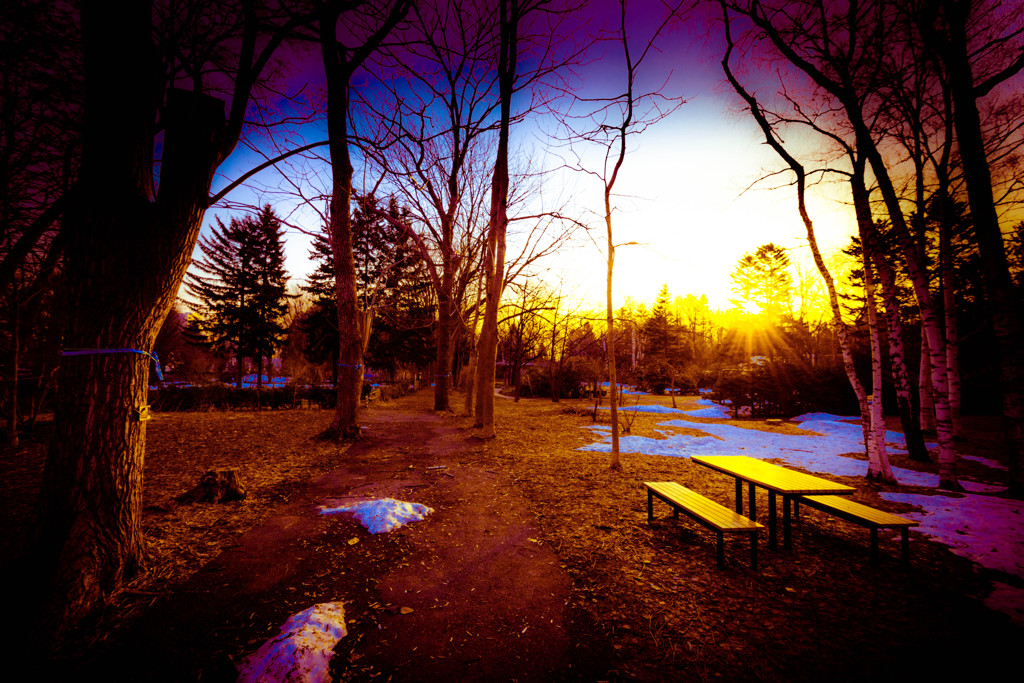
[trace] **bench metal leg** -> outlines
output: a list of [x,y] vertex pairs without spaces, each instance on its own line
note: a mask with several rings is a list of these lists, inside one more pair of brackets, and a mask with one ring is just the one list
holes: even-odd
[[908,528],[904,526],[901,529],[901,559],[904,564],[909,564],[909,537]]
[[789,551],[792,550],[791,535],[791,529],[790,506],[791,497],[783,494],[783,524],[784,546],[785,550]]
[[648,521],[653,521],[653,493],[648,489]]
[[716,531],[717,541],[717,566],[720,570],[724,568],[724,534],[720,531]]
[[735,481],[736,505],[736,510],[737,514],[742,514],[743,511],[742,504],[743,495],[742,490],[742,481],[740,478],[736,478]]
[[773,491],[769,491],[768,506],[769,532],[769,544],[770,548],[775,549],[777,544],[776,533],[776,493]]

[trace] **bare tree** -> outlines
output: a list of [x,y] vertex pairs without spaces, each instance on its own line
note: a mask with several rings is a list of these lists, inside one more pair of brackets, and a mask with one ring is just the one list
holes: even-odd
[[[353,253],[351,210],[353,169],[349,147],[350,91],[354,74],[404,17],[410,6],[408,0],[395,0],[387,10],[379,13],[356,6],[344,0],[317,3],[319,39],[327,87],[327,123],[332,174],[332,186],[327,228],[333,258],[337,304],[339,349],[338,360],[337,402],[333,421],[322,436],[339,440],[358,438],[359,434],[358,412],[363,376],[363,356],[370,334],[373,313],[360,307],[356,289],[356,269]],[[353,24],[370,24],[367,36],[357,38],[348,46],[338,38],[339,21],[344,17],[350,34]]]
[[[844,321],[834,280],[820,253],[815,234],[814,226],[807,209],[805,200],[807,180],[804,166],[784,147],[761,105],[739,82],[732,69],[730,63],[735,46],[732,36],[730,15],[726,5],[722,2],[726,49],[721,63],[726,76],[733,88],[744,101],[765,137],[766,142],[784,161],[795,176],[798,207],[798,211],[807,233],[807,238],[816,264],[827,289],[835,327],[838,333],[846,374],[858,400],[862,417],[865,445],[869,460],[868,477],[894,483],[895,479],[885,454],[884,427],[881,412],[881,368],[879,338],[875,309],[873,285],[868,267],[865,271],[867,304],[871,341],[873,394],[869,395],[857,375],[854,365],[849,331]],[[854,194],[861,192],[862,196],[855,197],[859,223],[864,219],[862,212],[867,208],[863,185],[864,161],[849,150],[853,159],[854,169],[851,178]]]
[[886,54],[893,8],[885,3],[868,3],[844,8],[821,0],[808,0],[784,5],[751,0],[728,5],[730,9],[749,19],[776,57],[806,75],[815,88],[814,97],[828,100],[833,138],[843,136],[871,170],[887,216],[898,242],[918,303],[930,361],[939,448],[940,486],[959,491],[952,428],[944,333],[937,303],[930,289],[921,247],[902,209],[902,200],[883,144],[886,139],[877,131],[881,84],[888,75],[879,69],[878,54]]
[[602,183],[604,206],[603,216],[606,236],[607,262],[606,289],[606,316],[607,362],[612,432],[612,450],[610,464],[611,470],[621,470],[619,451],[618,391],[615,355],[615,323],[613,307],[613,275],[616,246],[613,231],[613,198],[616,183],[626,158],[628,138],[641,133],[676,110],[683,102],[682,98],[669,96],[660,90],[645,92],[636,90],[638,77],[645,60],[656,50],[655,44],[683,3],[673,6],[647,39],[638,44],[631,39],[627,24],[627,0],[620,0],[618,22],[613,39],[621,50],[625,71],[621,92],[612,96],[592,98],[577,98],[577,103],[591,109],[581,116],[562,118],[571,139],[599,146],[603,153],[603,164],[600,170],[588,169],[577,163],[576,168],[598,179]]
[[44,470],[34,542],[35,578],[43,584],[43,629],[59,635],[102,602],[103,598],[143,567],[141,512],[148,376],[154,339],[174,300],[199,232],[215,172],[235,147],[244,127],[246,109],[276,48],[303,18],[273,16],[249,1],[215,9],[202,3],[179,15],[177,5],[87,3],[80,11],[85,81],[81,168],[60,228],[66,242],[64,269],[69,299],[53,437]]
[[953,120],[970,204],[975,236],[983,263],[983,279],[993,317],[993,325],[1000,355],[1002,403],[1005,428],[1010,454],[1011,488],[1015,496],[1024,498],[1024,344],[1024,329],[1018,291],[1014,288],[993,193],[993,183],[977,102],[1024,69],[1024,25],[1019,12],[1000,12],[995,3],[966,0],[943,0],[919,5],[919,17],[922,33],[935,51],[948,79],[953,105]]

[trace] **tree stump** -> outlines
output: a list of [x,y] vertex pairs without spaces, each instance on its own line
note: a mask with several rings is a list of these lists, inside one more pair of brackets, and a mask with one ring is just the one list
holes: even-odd
[[178,503],[187,504],[197,502],[212,502],[221,503],[245,499],[246,491],[240,480],[236,469],[208,471],[203,475],[198,485],[175,499]]

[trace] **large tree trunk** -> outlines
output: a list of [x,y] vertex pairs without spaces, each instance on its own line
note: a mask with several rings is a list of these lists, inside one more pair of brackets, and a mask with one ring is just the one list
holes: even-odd
[[[885,429],[882,407],[882,370],[880,328],[876,306],[874,274],[868,245],[873,224],[870,208],[870,197],[864,181],[864,159],[854,159],[854,172],[851,177],[851,193],[853,197],[861,242],[872,371],[872,395],[865,397],[865,402],[862,406],[863,423],[866,428],[865,436],[869,463],[867,478],[890,483],[897,483],[887,457],[884,437]],[[809,231],[809,239],[813,240],[813,236]]]
[[977,102],[978,92],[975,87],[968,47],[967,26],[973,3],[962,0],[943,0],[945,43],[939,49],[948,73],[954,108],[954,122],[976,239],[983,266],[982,275],[998,347],[1004,424],[1007,439],[1012,494],[1024,498],[1024,343],[1024,326],[1019,297],[1009,272],[1003,239],[992,193],[992,180],[986,154]]
[[64,268],[69,296],[64,348],[103,349],[114,352],[65,356],[61,363],[53,434],[41,486],[33,551],[39,566],[35,578],[42,583],[42,628],[57,636],[85,616],[126,577],[138,571],[144,559],[140,521],[145,423],[139,420],[147,401],[149,353],[180,285],[199,232],[214,172],[228,150],[223,101],[189,92],[170,90],[161,120],[165,130],[158,196],[153,191],[153,146],[158,99],[152,86],[155,69],[150,8],[146,3],[110,4],[90,3],[81,10],[86,87],[81,170],[74,200],[61,227],[68,241]]
[[438,317],[435,335],[436,349],[436,360],[434,370],[434,411],[446,411],[450,409],[450,378],[453,356],[453,328],[452,309],[453,305],[449,297],[452,283],[451,268],[446,266],[443,277],[445,294],[439,294],[438,307]]
[[935,411],[931,375],[930,353],[928,347],[928,341],[922,324],[920,333],[921,337],[921,346],[918,377],[918,404],[919,412],[918,419],[923,433],[931,435],[936,434]]
[[472,327],[468,332],[471,342],[470,356],[464,377],[464,387],[465,391],[464,402],[464,415],[469,416],[474,414],[474,397],[476,385],[476,375],[479,362],[479,337],[477,331],[480,324],[480,310],[484,272],[482,268],[478,277],[476,301],[474,309],[474,317]]
[[508,163],[509,130],[511,118],[511,101],[515,83],[518,58],[518,40],[519,4],[517,0],[501,0],[499,26],[500,35],[498,69],[500,108],[499,134],[491,185],[491,199],[485,265],[487,284],[487,300],[480,343],[478,379],[479,390],[476,423],[485,438],[495,436],[493,383],[496,368],[497,332],[497,317],[504,284],[509,180]]
[[325,3],[320,9],[319,23],[321,52],[327,84],[328,102],[327,118],[332,175],[332,185],[328,229],[335,274],[335,293],[337,305],[338,352],[335,414],[331,424],[321,435],[322,439],[349,440],[359,437],[358,411],[363,375],[363,316],[358,303],[351,223],[351,185],[353,173],[348,142],[349,83],[353,68],[349,62],[347,50],[338,44],[336,33],[341,7]]

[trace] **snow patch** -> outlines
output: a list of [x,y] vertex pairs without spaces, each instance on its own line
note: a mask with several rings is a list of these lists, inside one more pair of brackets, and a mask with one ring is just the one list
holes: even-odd
[[[816,473],[844,476],[865,476],[868,462],[848,455],[865,452],[858,418],[813,412],[793,419],[806,434],[783,434],[718,423],[699,423],[683,420],[660,422],[661,427],[685,427],[705,432],[703,436],[691,436],[659,430],[664,439],[628,435],[620,439],[620,452],[681,457],[696,455],[729,454],[779,460],[790,466]],[[880,493],[883,498],[916,506],[920,511],[899,514],[921,523],[915,529],[950,547],[952,551],[984,567],[1024,578],[1024,502],[983,494],[1005,491],[1005,487],[985,482],[962,480],[966,494]],[[1005,612],[1020,623],[1024,623],[1024,590],[994,582],[994,591],[985,602],[989,607]],[[901,484],[935,489],[939,475],[894,467],[893,472]],[[593,435],[603,439],[577,450],[611,452],[610,435],[598,432]],[[888,431],[884,438],[892,451],[905,450],[905,441],[900,433]],[[998,463],[977,459],[995,469],[1000,469]]]
[[342,512],[352,512],[357,519],[373,534],[388,532],[411,522],[421,521],[434,512],[433,508],[417,503],[411,503],[390,498],[363,501],[349,505],[332,507],[324,506],[319,506],[320,514],[334,514]]
[[326,683],[330,682],[329,665],[335,644],[348,633],[344,621],[344,608],[341,602],[317,604],[290,617],[283,625],[278,636],[267,641],[256,651],[238,665],[239,683]]
[[1024,577],[1024,501],[974,494],[929,495],[925,494],[882,492],[880,496],[887,500],[906,503],[921,508],[921,512],[901,513],[901,515],[920,522],[917,530],[949,546],[953,552],[988,568]]
[[[684,413],[689,412],[683,410],[655,404],[648,405],[621,405],[617,407],[620,412],[633,412],[656,413]],[[599,406],[604,410],[609,410],[609,406]]]

